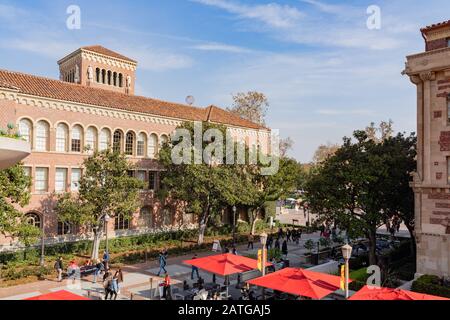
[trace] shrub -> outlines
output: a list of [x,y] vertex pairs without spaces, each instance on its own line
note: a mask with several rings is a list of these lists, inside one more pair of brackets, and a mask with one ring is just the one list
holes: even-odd
[[311,252],[312,254],[312,251],[315,246],[314,242],[310,239],[306,241],[304,245],[304,248],[308,250],[310,254]]
[[427,294],[443,297],[450,298],[450,287],[443,285],[442,280],[438,276],[430,275],[424,275],[413,282],[412,287],[412,291]]

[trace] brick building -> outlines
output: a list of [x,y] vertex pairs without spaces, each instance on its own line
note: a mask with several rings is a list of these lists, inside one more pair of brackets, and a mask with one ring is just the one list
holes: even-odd
[[[23,209],[31,223],[44,229],[48,243],[77,240],[90,236],[81,234],[76,227],[59,222],[53,211],[55,193],[76,192],[83,169],[80,165],[90,152],[86,148],[101,150],[111,147],[124,153],[138,168],[131,174],[145,182],[147,187],[141,192],[142,206],[130,221],[118,218],[110,222],[108,228],[113,236],[127,235],[150,232],[160,229],[173,227],[194,222],[194,218],[172,207],[161,204],[153,195],[159,184],[161,168],[157,161],[158,148],[183,121],[207,121],[226,125],[234,139],[253,145],[267,145],[269,130],[214,106],[201,108],[158,100],[134,95],[137,62],[100,46],[82,47],[58,61],[60,72],[60,81],[11,71],[0,70],[0,128],[5,128],[9,122],[15,124],[24,138],[31,143],[32,154],[24,160],[24,167],[33,180],[31,203]],[[0,250],[6,250],[17,245],[13,240],[0,236]]]
[[421,30],[425,43],[425,52],[408,56],[404,73],[410,77],[411,82],[417,86],[417,133],[418,141],[417,168],[412,185],[415,195],[415,233],[417,244],[417,274],[433,274],[443,276],[450,276],[450,21],[426,27]]

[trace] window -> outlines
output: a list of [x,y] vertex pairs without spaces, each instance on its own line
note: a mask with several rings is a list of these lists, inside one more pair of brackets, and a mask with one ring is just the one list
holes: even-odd
[[161,135],[160,142],[160,146],[162,146],[169,141],[168,136],[166,135]]
[[129,218],[128,218],[121,214],[120,214],[116,216],[115,221],[115,230],[125,230],[129,229]]
[[109,148],[110,144],[111,134],[109,130],[105,128],[101,130],[100,139],[100,143],[99,147],[100,151],[103,151]]
[[119,75],[119,87],[123,87],[123,76],[121,72]]
[[106,82],[106,70],[104,69],[102,69],[102,83],[105,84]]
[[113,75],[113,85],[116,86],[117,86],[117,72],[114,72]]
[[123,136],[121,131],[120,130],[116,130],[114,133],[113,142],[113,151],[116,152],[121,152],[122,150],[122,140]]
[[148,157],[154,159],[156,156],[157,152],[158,136],[157,138],[156,134],[151,134],[149,139],[148,146]]
[[82,133],[82,129],[80,126],[76,126],[72,128],[71,147],[71,151],[74,152],[81,152],[81,147]]
[[35,227],[41,229],[41,219],[39,215],[35,213],[29,213],[25,215],[26,222],[30,225]]
[[167,208],[163,210],[163,222],[165,226],[169,226],[173,225],[173,213],[171,209]]
[[136,178],[141,181],[144,182],[146,181],[146,171],[138,170],[136,173]]
[[112,83],[112,72],[110,71],[107,72],[107,78],[108,76],[107,81],[108,85],[111,85]]
[[141,157],[145,156],[146,142],[146,136],[144,133],[140,133],[138,136],[137,145],[137,156],[141,156]]
[[96,68],[96,82],[99,83],[100,83],[100,78],[101,72],[99,68]]
[[58,223],[57,230],[58,228],[57,233],[59,235],[64,235],[71,234],[71,224],[67,222],[63,222],[59,221]]
[[76,169],[72,169],[71,176],[71,191],[76,192],[79,190],[79,184],[81,177],[81,169],[75,168]]
[[87,147],[90,153],[94,152],[97,148],[97,131],[95,128],[91,127],[90,126],[87,130],[86,135],[86,149]]
[[48,192],[48,168],[36,168],[35,177],[35,191],[38,192]]
[[28,119],[24,119],[19,122],[19,133],[22,138],[28,142],[32,143],[32,125],[31,121],[27,120]]
[[127,173],[128,177],[134,177],[134,171],[132,170],[128,170]]
[[134,133],[130,132],[128,132],[126,136],[125,153],[126,155],[130,155],[131,157],[134,153],[133,151],[134,149],[134,145],[135,137]]
[[156,176],[157,172],[153,171],[150,171],[149,174],[149,190],[156,190]]
[[152,228],[154,224],[153,219],[152,211],[151,207],[147,206],[142,208],[141,207],[140,214],[141,220],[144,222],[145,226]]
[[48,147],[49,145],[48,141],[49,135],[49,126],[47,122],[43,121],[39,121],[36,128],[36,150],[39,151],[48,151]]
[[59,152],[67,152],[68,131],[68,127],[64,124],[58,124],[56,132],[56,151]]
[[67,169],[62,168],[58,168],[56,169],[55,178],[55,191],[58,192],[64,192],[66,191],[67,183]]
[[31,167],[23,167],[24,174],[28,177],[31,177]]

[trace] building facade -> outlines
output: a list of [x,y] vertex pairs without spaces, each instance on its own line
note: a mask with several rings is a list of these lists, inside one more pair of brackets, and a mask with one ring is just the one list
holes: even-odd
[[412,185],[415,195],[415,235],[417,243],[417,274],[432,274],[440,276],[450,276],[450,270],[450,21],[426,27],[421,30],[425,43],[425,52],[408,56],[404,73],[409,75],[411,82],[417,86],[417,170],[414,175]]
[[[160,203],[154,194],[159,185],[162,168],[157,161],[158,150],[162,143],[167,140],[178,125],[185,121],[206,121],[225,125],[235,140],[267,148],[270,134],[269,130],[214,106],[201,108],[158,100],[134,95],[137,62],[100,46],[92,46],[78,49],[59,61],[60,81],[11,71],[0,70],[0,128],[12,123],[16,125],[22,137],[31,144],[32,152],[24,161],[25,171],[32,177],[31,202],[23,210],[29,222],[43,229],[48,243],[83,239],[91,235],[79,233],[81,229],[59,221],[53,210],[57,193],[77,192],[79,179],[83,173],[82,162],[95,150],[103,150],[110,147],[125,154],[137,169],[129,174],[145,182],[146,188],[141,193],[141,208],[130,221],[119,217],[109,223],[108,228],[112,236],[128,235],[152,232],[194,223],[194,217],[181,212],[175,207]],[[8,250],[17,246],[15,240],[0,236],[0,250]]]

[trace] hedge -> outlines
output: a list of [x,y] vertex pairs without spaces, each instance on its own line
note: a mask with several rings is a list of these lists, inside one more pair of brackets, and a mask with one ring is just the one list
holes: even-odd
[[416,292],[433,295],[443,297],[450,298],[450,287],[442,285],[442,280],[438,276],[430,275],[424,275],[413,282],[411,290]]

